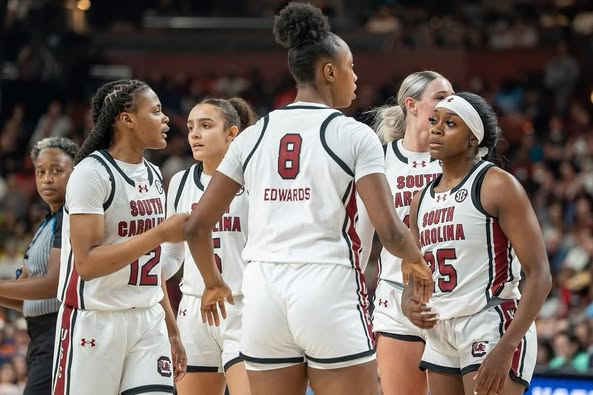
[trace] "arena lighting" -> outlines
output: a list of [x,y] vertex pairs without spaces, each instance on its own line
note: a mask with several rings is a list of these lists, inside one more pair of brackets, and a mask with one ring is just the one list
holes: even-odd
[[592,89],[590,96],[590,100],[593,105],[593,91]]
[[86,11],[90,9],[91,5],[91,1],[89,0],[78,0],[76,5],[79,10]]

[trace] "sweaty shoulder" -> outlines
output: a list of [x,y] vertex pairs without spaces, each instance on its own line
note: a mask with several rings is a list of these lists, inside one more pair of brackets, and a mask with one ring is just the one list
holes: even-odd
[[[526,198],[525,190],[518,180],[512,175],[506,171],[495,166],[488,169],[483,179],[480,192],[481,202],[484,209],[494,217],[498,217],[498,210],[504,201],[515,201],[518,199]],[[500,191],[506,191],[502,195]]]
[[482,188],[494,189],[508,187],[517,187],[522,189],[522,187],[517,179],[513,175],[506,171],[496,166],[494,166],[489,168],[485,175]]

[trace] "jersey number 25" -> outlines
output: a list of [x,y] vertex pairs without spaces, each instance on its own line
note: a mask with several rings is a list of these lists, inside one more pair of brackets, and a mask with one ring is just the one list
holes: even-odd
[[438,272],[438,279],[435,283],[435,288],[438,284],[439,291],[443,292],[451,292],[457,285],[458,280],[457,277],[457,272],[454,266],[450,263],[448,261],[456,259],[456,252],[454,248],[445,248],[436,250],[436,259],[432,251],[429,251],[424,254],[424,259],[430,266],[432,273]]

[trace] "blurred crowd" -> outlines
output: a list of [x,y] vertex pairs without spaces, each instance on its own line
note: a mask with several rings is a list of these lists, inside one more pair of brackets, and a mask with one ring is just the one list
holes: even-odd
[[[547,42],[556,49],[556,55],[536,70],[510,76],[495,87],[476,76],[463,81],[452,81],[456,90],[470,90],[487,97],[497,111],[505,139],[499,148],[508,160],[508,168],[524,185],[536,210],[545,239],[555,285],[537,321],[539,339],[538,368],[593,372],[593,144],[592,95],[583,85],[588,59],[593,52],[593,7],[588,9],[577,0],[562,9],[547,1],[483,1],[483,7],[460,2],[460,8],[441,2],[428,2],[424,9],[415,2],[374,1],[376,7],[358,19],[359,27],[373,33],[392,35],[394,46],[451,46],[500,48],[537,46]],[[16,14],[22,2],[9,1],[9,8],[3,10],[4,28],[2,38],[19,37],[0,54],[3,65],[0,89],[0,278],[13,278],[36,226],[44,216],[46,209],[36,194],[29,150],[35,141],[48,136],[67,136],[80,143],[90,130],[89,99],[100,80],[88,74],[95,54],[79,50],[87,46],[88,36],[43,34],[43,28],[22,37],[18,35],[23,27],[41,17],[33,13]],[[192,162],[186,141],[186,116],[193,105],[204,97],[219,96],[225,97],[242,96],[252,104],[260,115],[292,101],[295,91],[290,76],[271,81],[261,71],[227,67],[198,78],[162,74],[156,69],[152,74],[140,76],[159,94],[165,113],[172,119],[167,150],[149,153],[150,159],[159,164],[166,179]],[[19,388],[25,378],[23,361],[27,338],[23,320],[14,312],[0,311],[0,391],[5,386]],[[346,112],[360,120],[370,122],[367,111],[390,100],[401,82],[387,75],[384,85],[370,86],[359,80],[358,99]],[[155,1],[146,2],[145,13],[175,14],[186,11],[199,15],[218,12],[213,2]],[[347,17],[348,1],[323,1],[328,12]],[[245,6],[241,12],[249,13],[249,1],[231,3]],[[508,6],[514,7],[513,17],[503,16]],[[283,2],[268,1],[271,10]],[[582,50],[577,56],[572,50],[578,45]],[[190,8],[199,3],[203,9]]]

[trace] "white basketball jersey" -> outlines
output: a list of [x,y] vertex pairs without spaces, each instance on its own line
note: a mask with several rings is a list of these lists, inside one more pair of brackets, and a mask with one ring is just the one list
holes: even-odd
[[[236,296],[241,294],[243,274],[245,263],[241,255],[247,239],[248,213],[248,196],[242,187],[222,217],[213,228],[212,233],[216,263],[224,279]],[[170,194],[174,199],[173,205],[176,213],[190,213],[202,196],[208,184],[210,177],[204,174],[202,163],[200,162],[174,175],[170,183]],[[201,297],[204,290],[204,281],[193,259],[186,241],[183,276],[181,291],[185,294]]]
[[[440,162],[431,158],[429,152],[416,152],[410,151],[403,147],[402,140],[398,140],[390,143],[386,146],[385,159],[386,174],[394,200],[396,212],[400,219],[408,226],[409,220],[409,210],[412,199],[417,192],[419,192],[442,172]],[[401,258],[394,256],[383,248],[379,263],[379,282],[381,279],[402,284]]]
[[346,116],[334,109],[318,104],[297,102],[286,107],[273,111],[239,135],[231,145],[218,170],[246,187],[249,195],[249,237],[243,253],[244,260],[283,263],[309,263],[346,265],[359,269],[360,240],[354,227],[357,215],[355,181],[368,174],[384,172],[383,153],[379,140],[369,127]]
[[502,230],[497,220],[486,213],[480,202],[480,190],[486,172],[494,164],[481,160],[456,187],[447,192],[435,193],[434,186],[439,182],[440,176],[422,191],[418,209],[418,225],[421,248],[425,259],[433,271],[434,293],[429,303],[439,314],[441,319],[471,315],[481,311],[494,296],[504,299],[519,299],[520,265],[514,256],[511,245]]
[[64,211],[60,274],[58,297],[62,303],[74,308],[86,310],[120,310],[141,307],[150,307],[159,302],[163,296],[161,288],[161,247],[159,246],[117,272],[90,280],[84,282],[77,274],[70,242],[70,227],[69,218],[71,214],[102,214],[104,218],[104,238],[101,245],[112,245],[123,242],[156,226],[165,219],[165,193],[160,172],[157,167],[146,161],[142,164],[134,165],[119,163],[104,149],[93,153],[76,165],[68,183]]

